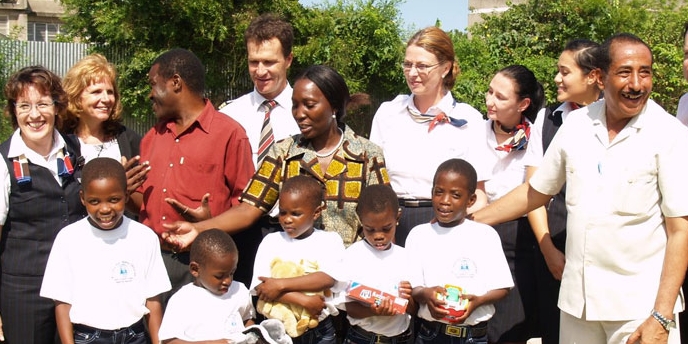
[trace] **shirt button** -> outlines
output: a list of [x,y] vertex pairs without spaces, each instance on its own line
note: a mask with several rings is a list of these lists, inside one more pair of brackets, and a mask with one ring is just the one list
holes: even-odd
[[166,189],[165,188],[161,191],[164,193],[166,193]]
[[171,163],[170,162],[169,167],[173,167],[173,164]]
[[162,220],[166,220],[166,216],[162,216]]
[[175,142],[178,143],[179,141],[179,139],[175,139]]

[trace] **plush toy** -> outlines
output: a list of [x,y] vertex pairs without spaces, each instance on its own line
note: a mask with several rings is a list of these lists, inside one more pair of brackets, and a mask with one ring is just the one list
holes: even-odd
[[[257,303],[256,310],[270,319],[277,319],[283,322],[287,334],[293,338],[300,336],[308,329],[317,327],[318,323],[317,318],[311,318],[311,316],[302,306],[277,302],[266,302],[260,299]],[[276,257],[271,263],[271,277],[276,278],[282,278],[297,277],[312,272],[317,271],[317,265],[310,264],[306,264],[302,261],[298,264],[288,261],[283,261]],[[306,265],[308,271],[305,270],[303,265]]]
[[286,334],[284,326],[279,320],[273,319],[267,319],[258,324],[251,325],[241,332],[232,334],[227,343],[234,344],[293,344],[292,339]]

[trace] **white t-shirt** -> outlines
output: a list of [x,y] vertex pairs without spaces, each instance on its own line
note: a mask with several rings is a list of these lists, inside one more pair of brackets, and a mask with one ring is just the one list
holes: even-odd
[[[482,295],[492,290],[513,287],[513,280],[497,232],[490,226],[465,219],[462,224],[451,228],[441,227],[438,223],[418,225],[412,229],[407,238],[406,247],[411,263],[409,270],[412,276],[411,283],[414,287],[420,286],[429,287],[451,285],[462,287],[465,294]],[[496,310],[492,304],[483,304],[472,312],[463,324],[472,325],[489,320]],[[418,313],[419,317],[429,321],[447,321],[434,319],[430,313],[427,304],[421,304]]]
[[40,296],[71,304],[70,317],[71,322],[106,330],[111,330],[130,326],[150,312],[145,306],[145,300],[170,290],[171,286],[160,252],[159,239],[151,229],[124,216],[123,222],[119,227],[107,231],[94,227],[84,218],[62,229],[57,235],[48,260],[41,289]]
[[218,296],[203,288],[190,283],[184,286],[171,297],[166,308],[159,334],[159,340],[176,338],[187,341],[198,341],[224,339],[232,338],[245,329],[244,322],[255,317],[255,312],[248,289],[240,282],[234,280],[225,294]]
[[449,91],[440,102],[428,110],[428,114],[436,115],[443,112],[453,118],[466,120],[467,124],[461,127],[456,127],[448,123],[438,124],[432,131],[428,133],[429,123],[416,123],[409,113],[408,107],[415,109],[412,95],[399,95],[394,100],[382,103],[374,116],[369,140],[382,148],[391,185],[400,198],[430,199],[433,178],[437,168],[443,162],[452,158],[461,158],[469,162],[476,169],[479,181],[487,180],[492,166],[485,163],[481,157],[485,140],[484,121],[482,115],[468,104],[456,102]]
[[[345,283],[357,282],[396,296],[398,295],[398,286],[401,281],[410,281],[409,263],[405,248],[393,244],[388,250],[382,251],[376,250],[364,240],[360,240],[347,248],[342,263],[341,275],[346,278]],[[411,317],[409,314],[399,314],[391,316],[375,316],[359,319],[348,316],[349,324],[359,326],[365,330],[389,337],[399,335],[408,329]],[[340,294],[336,301],[338,308],[345,310],[345,302],[359,302],[345,296],[345,292]]]
[[[253,279],[250,288],[252,290],[261,283],[258,277],[271,277],[270,265],[275,258],[279,258],[284,261],[289,261],[311,267],[317,267],[317,271],[321,271],[338,280],[340,265],[345,249],[341,236],[337,233],[316,229],[309,237],[302,239],[292,239],[284,232],[277,232],[271,233],[264,237],[257,251],[254,263]],[[321,314],[319,320],[323,320],[330,314],[334,315],[338,314],[332,297],[326,297],[325,302],[327,306]],[[344,286],[337,284],[331,291],[338,292]]]

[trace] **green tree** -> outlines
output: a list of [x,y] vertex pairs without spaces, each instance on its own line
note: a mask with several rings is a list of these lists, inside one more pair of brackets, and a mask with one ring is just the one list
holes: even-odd
[[[294,48],[295,61],[291,71],[292,75],[309,64],[326,64],[335,68],[344,76],[353,92],[364,92],[372,94],[374,98],[387,99],[404,84],[397,67],[401,57],[401,33],[396,22],[400,19],[397,5],[402,0],[342,0],[321,7],[305,8],[296,0],[257,1],[195,0],[153,0],[149,1],[107,0],[63,0],[69,14],[65,19],[68,32],[72,37],[97,44],[95,50],[103,53],[118,66],[120,86],[125,112],[139,118],[151,118],[147,97],[148,91],[146,74],[154,57],[173,46],[193,50],[207,67],[208,97],[215,104],[249,91],[253,86],[248,80],[243,34],[250,21],[260,13],[271,12],[280,14],[294,26],[296,40]],[[353,115],[349,120],[358,132],[366,133],[365,124],[370,120]]]
[[331,66],[344,76],[352,93],[359,92],[371,94],[373,106],[364,107],[355,113],[350,113],[346,121],[359,134],[365,135],[369,133],[373,114],[380,102],[391,98],[407,89],[399,65],[403,58],[403,49],[402,32],[398,24],[401,20],[399,14],[398,6],[402,0],[356,0],[346,1],[340,0],[335,3],[328,3],[322,6],[309,9],[305,16],[294,19],[295,30],[299,32],[298,43],[294,50],[296,62],[293,68],[296,71],[311,64],[323,64]]
[[71,37],[96,44],[94,50],[103,53],[117,65],[120,76],[119,80],[125,112],[137,118],[150,118],[150,107],[148,101],[147,73],[154,58],[161,53],[173,47],[181,47],[193,51],[204,63],[207,69],[206,77],[208,96],[215,105],[227,98],[229,89],[242,88],[247,91],[248,86],[242,84],[246,74],[246,54],[243,42],[243,33],[251,19],[259,13],[272,11],[283,15],[288,19],[295,16],[301,16],[304,10],[297,0],[256,1],[194,0],[152,0],[148,1],[112,0],[93,1],[89,0],[63,0],[68,14],[64,19],[68,33]]
[[558,57],[567,41],[578,38],[586,38],[600,42],[617,32],[629,32],[637,35],[652,47],[655,59],[655,70],[653,98],[670,112],[675,112],[678,97],[686,88],[680,70],[682,54],[682,30],[684,19],[688,17],[688,7],[674,1],[652,0],[647,1],[631,0],[532,0],[525,3],[511,6],[509,10],[496,15],[483,15],[484,21],[469,28],[470,35],[455,33],[454,40],[461,62],[463,72],[454,91],[458,96],[485,113],[484,94],[491,75],[500,68],[512,64],[522,64],[532,69],[545,88],[550,104],[556,101],[556,88],[553,82]]
[[0,117],[0,142],[4,141],[10,137],[13,131],[12,125],[10,119],[4,113],[4,106],[6,105],[6,101],[4,91],[4,86],[17,64],[15,62],[20,60],[22,57],[18,47],[20,46],[19,42],[12,39],[0,39],[0,84],[3,88],[0,92],[0,102],[1,110],[3,113]]

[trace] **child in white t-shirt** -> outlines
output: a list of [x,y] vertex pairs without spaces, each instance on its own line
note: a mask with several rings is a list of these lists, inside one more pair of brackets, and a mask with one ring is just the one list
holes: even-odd
[[[475,169],[463,159],[449,159],[439,166],[433,180],[432,201],[435,217],[432,222],[414,227],[407,238],[406,247],[411,263],[411,282],[414,287],[412,294],[419,306],[418,316],[420,324],[415,343],[447,343],[455,341],[472,342],[487,342],[487,323],[494,313],[494,302],[506,296],[513,284],[510,271],[506,261],[498,234],[492,227],[466,219],[467,210],[476,200],[475,192],[477,181]],[[462,306],[452,310],[445,299]]]
[[[339,265],[345,249],[342,238],[335,232],[328,232],[314,228],[314,222],[320,216],[323,205],[323,185],[312,177],[302,175],[289,178],[284,182],[279,195],[279,221],[284,231],[271,233],[264,237],[257,251],[251,288],[261,300],[268,302],[274,301],[301,306],[314,318],[319,320],[318,327],[307,329],[305,333],[295,335],[288,327],[287,332],[293,339],[294,343],[318,343],[323,344],[336,343],[335,330],[331,315],[338,315],[331,296],[324,295],[334,286],[336,282],[332,276],[334,271]],[[276,259],[301,265],[309,273],[304,276],[288,278],[271,278],[271,264]]]
[[390,186],[379,184],[367,186],[360,194],[356,211],[361,223],[359,234],[364,238],[347,248],[342,264],[342,275],[350,285],[364,285],[406,300],[406,311],[402,313],[395,311],[393,299],[389,298],[378,298],[375,303],[369,305],[345,296],[343,292],[339,299],[338,307],[346,311],[350,326],[346,338],[346,343],[367,343],[382,341],[387,343],[406,344],[413,342],[411,320],[416,310],[415,302],[411,297],[412,286],[409,280],[409,261],[404,248],[393,243],[395,237],[396,225],[401,212],[396,194]]
[[162,317],[162,308],[159,295],[170,289],[170,283],[160,253],[159,239],[151,229],[124,216],[125,205],[128,199],[126,174],[120,162],[109,158],[95,158],[85,165],[82,172],[82,188],[80,196],[89,216],[66,227],[58,233],[50,254],[40,292],[40,296],[56,300],[55,315],[61,343],[87,342],[96,344],[113,342],[135,344],[158,343],[157,331]]
[[202,341],[206,343],[227,343],[230,339],[238,343],[245,337],[243,332],[246,327],[254,324],[255,312],[249,291],[242,282],[233,281],[233,275],[236,270],[239,256],[237,248],[230,235],[218,229],[210,229],[199,234],[191,246],[189,270],[195,281],[184,286],[171,297],[166,308],[160,331],[160,340],[165,344]]

